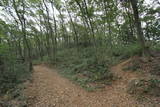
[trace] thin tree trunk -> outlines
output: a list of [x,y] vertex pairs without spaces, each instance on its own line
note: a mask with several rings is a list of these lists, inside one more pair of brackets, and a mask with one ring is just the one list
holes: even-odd
[[[103,4],[104,4],[105,15],[106,15],[106,17],[109,17],[107,18],[107,24],[108,24],[108,35],[109,35],[109,41],[108,40],[110,47],[112,47],[112,41],[111,41],[111,22],[110,22],[110,19],[111,18],[110,15],[108,14],[107,7],[108,6],[109,9],[110,7],[109,4],[106,4],[107,2],[105,0],[103,0]],[[106,22],[106,19],[105,22]],[[109,3],[109,2],[108,2]]]
[[[79,0],[75,0],[77,5],[78,5],[79,8],[82,15],[82,19],[85,26],[87,26],[86,29],[86,31],[90,33],[91,34],[90,30],[90,26],[87,18],[85,14],[85,12],[80,3],[79,4]],[[88,28],[87,29],[87,27],[88,27]],[[90,41],[90,40],[89,39],[89,41]]]
[[[70,12],[67,7],[66,5],[66,7],[67,11],[72,25],[74,33],[75,33],[75,43],[78,49],[78,42],[79,44],[78,38],[78,34],[74,23],[71,16]],[[66,4],[66,1],[65,2]]]
[[31,50],[29,44],[29,43],[26,36],[27,36],[26,33],[26,21],[24,16],[25,12],[25,6],[24,1],[22,1],[22,5],[23,11],[22,15],[20,15],[18,9],[17,11],[17,6],[15,0],[13,0],[13,5],[19,20],[21,24],[21,28],[23,35],[23,39],[27,49],[28,55],[29,69],[31,72],[32,68],[32,63],[31,54]]
[[54,10],[54,8],[53,1],[50,1],[51,3],[52,8],[53,12],[54,25],[55,36],[54,40],[55,38],[55,52],[57,49],[57,39],[58,35],[57,28],[57,23],[55,17],[54,13],[55,15]]
[[89,21],[90,26],[93,38],[94,47],[96,47],[96,42],[94,30],[93,26],[92,21],[89,15],[88,8],[86,1],[87,0],[83,0],[84,4],[87,17],[87,18]]

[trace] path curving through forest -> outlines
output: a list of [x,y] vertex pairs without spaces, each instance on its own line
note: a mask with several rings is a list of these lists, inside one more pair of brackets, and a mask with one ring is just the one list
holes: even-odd
[[26,90],[27,96],[29,97],[28,104],[29,107],[151,107],[151,103],[141,103],[136,100],[130,95],[126,92],[126,86],[128,82],[132,79],[136,78],[138,76],[135,74],[126,72],[122,72],[122,70],[123,66],[128,62],[126,61],[122,63],[117,65],[112,68],[112,72],[121,77],[121,79],[115,82],[111,85],[110,86],[106,86],[104,90],[92,92],[88,92],[73,83],[67,79],[61,76],[57,73],[56,69],[52,69],[47,67],[44,65],[40,65],[34,66],[33,81],[33,82],[29,84],[27,89]]

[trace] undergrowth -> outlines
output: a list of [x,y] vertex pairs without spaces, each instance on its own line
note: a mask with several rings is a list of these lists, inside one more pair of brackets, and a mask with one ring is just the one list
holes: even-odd
[[141,48],[139,44],[137,43],[131,43],[133,44],[124,45],[120,46],[122,45],[118,45],[112,48],[112,55],[117,56],[118,56],[122,59],[126,59],[133,56],[138,55],[142,54],[141,53]]
[[[84,47],[80,49],[82,51],[78,51],[74,48],[64,49],[59,50],[57,54],[57,60],[56,64],[59,69],[61,69],[60,73],[64,76],[74,81],[84,88],[88,90],[93,90],[97,88],[98,87],[97,84],[111,84],[112,81],[116,79],[116,77],[110,72],[110,68],[111,66],[116,64],[121,60],[125,59],[135,54],[139,54],[139,46],[135,45],[133,45],[128,46],[119,48],[119,46],[113,47],[112,46],[112,51],[111,51],[104,46],[101,46],[96,49],[89,47],[84,48]],[[128,47],[129,49],[129,50],[127,49]]]
[[20,105],[15,105],[10,102],[13,100],[22,100],[23,95],[24,94],[20,92],[24,89],[22,82],[23,83],[30,78],[31,74],[31,72],[29,70],[29,65],[21,60],[17,59],[17,58],[14,54],[9,51],[12,50],[6,47],[4,49],[1,45],[0,48],[0,56],[1,60],[0,65],[0,106],[5,107],[12,107],[13,105],[17,107],[20,107]]
[[[16,107],[14,106],[19,107],[26,106],[27,103],[26,102],[27,99],[23,92],[23,91],[25,88],[26,87],[22,84],[28,79],[29,79],[31,73],[30,72],[26,70],[26,65],[22,64],[17,64],[19,65],[15,65],[15,70],[7,70],[9,71],[5,70],[2,74],[1,72],[0,79],[0,106],[5,107]],[[16,67],[17,66],[19,67]]]
[[16,86],[21,83],[22,83],[27,79],[30,77],[30,72],[28,70],[27,64],[14,64],[12,65],[8,65],[8,67],[1,72],[0,79],[0,85],[1,83],[0,88],[0,94],[4,94],[10,91],[11,90],[16,89]]
[[76,52],[75,49],[71,48],[71,49],[64,50],[59,52],[58,54],[57,63],[56,65],[61,69],[61,71],[60,73],[72,80],[73,80],[81,86],[87,89],[87,90],[91,90],[96,87],[93,87],[89,86],[88,83],[100,81],[107,82],[113,79],[113,75],[110,72],[108,68],[109,68],[109,63],[108,58],[101,58],[97,56],[94,54],[95,52],[94,50],[90,48],[86,48],[82,51],[79,53]]
[[152,96],[156,96],[160,97],[160,80],[158,79],[157,79],[152,78],[147,80],[145,79],[139,79],[133,80],[129,83],[128,88],[128,92],[131,94],[135,95],[142,96],[147,94]]
[[[56,55],[56,61],[55,65],[60,69],[60,73],[64,76],[68,78],[78,84],[84,88],[88,90],[93,90],[97,88],[97,85],[94,84],[111,84],[112,81],[116,79],[116,77],[110,71],[111,66],[115,65],[115,64],[119,63],[120,60],[123,60],[140,53],[140,46],[135,43],[136,44],[130,44],[121,46],[119,45],[112,46],[112,48],[107,48],[109,47],[104,45],[102,46],[97,46],[96,48],[92,47],[85,47],[79,46],[79,49],[75,48],[76,47],[64,48],[59,48]],[[45,56],[41,59],[43,59],[43,62],[52,63],[52,61],[49,57]],[[37,64],[42,61],[38,60],[37,60],[33,62],[35,63],[33,64]]]

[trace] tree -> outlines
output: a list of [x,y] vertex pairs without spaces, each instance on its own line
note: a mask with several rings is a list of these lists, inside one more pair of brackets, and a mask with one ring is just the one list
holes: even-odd
[[135,22],[137,30],[137,35],[139,39],[139,43],[141,44],[142,49],[142,53],[145,55],[149,55],[149,51],[148,48],[145,43],[145,39],[143,33],[141,25],[141,21],[140,21],[138,8],[137,3],[138,3],[137,0],[130,0],[132,7],[134,15]]
[[[17,16],[19,20],[21,25],[21,29],[23,34],[23,39],[24,43],[26,46],[28,54],[28,58],[27,56],[28,59],[25,60],[28,60],[29,64],[29,67],[31,71],[32,69],[32,63],[31,50],[30,45],[27,39],[26,28],[26,23],[25,14],[26,12],[25,7],[25,3],[23,2],[26,2],[22,0],[21,2],[16,2],[15,0],[11,0],[13,1],[13,7],[15,10]],[[21,8],[19,11],[18,9],[18,5],[21,5],[22,7],[22,11]]]

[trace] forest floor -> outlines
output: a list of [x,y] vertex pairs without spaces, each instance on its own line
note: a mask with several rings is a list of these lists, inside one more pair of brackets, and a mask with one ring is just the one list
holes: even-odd
[[151,102],[147,101],[143,102],[139,102],[136,98],[126,92],[128,82],[134,79],[138,78],[143,75],[133,72],[123,72],[123,67],[127,64],[129,60],[126,61],[121,63],[117,65],[112,67],[111,70],[113,73],[119,77],[119,80],[113,82],[112,85],[107,85],[104,89],[91,92],[89,92],[77,85],[72,83],[72,82],[58,74],[56,69],[50,68],[44,65],[38,65],[34,66],[33,78],[32,82],[28,84],[27,88],[25,91],[28,97],[28,106],[31,107],[159,107],[160,105],[160,104],[154,104]]

